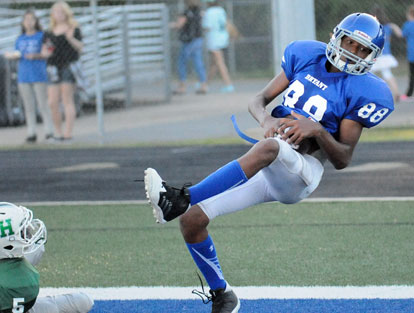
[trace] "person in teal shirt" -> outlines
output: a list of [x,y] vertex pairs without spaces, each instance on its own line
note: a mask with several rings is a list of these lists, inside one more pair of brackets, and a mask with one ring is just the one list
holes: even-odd
[[228,24],[227,15],[224,9],[220,6],[216,0],[204,0],[207,4],[207,9],[203,17],[203,27],[206,33],[206,45],[212,60],[210,64],[208,79],[212,79],[217,69],[218,69],[225,85],[219,90],[224,93],[229,93],[234,92],[234,87],[227,67],[225,62],[224,51],[229,45],[230,35],[227,29]]

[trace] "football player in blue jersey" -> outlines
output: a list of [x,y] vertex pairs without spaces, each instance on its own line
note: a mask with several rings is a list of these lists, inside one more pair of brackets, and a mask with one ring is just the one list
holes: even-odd
[[[190,253],[211,288],[212,312],[239,312],[240,302],[223,275],[216,253],[212,239],[207,230],[208,223],[217,216],[235,212],[263,202],[276,201],[287,204],[296,203],[309,196],[317,187],[324,171],[323,162],[328,159],[336,169],[343,169],[350,163],[354,149],[364,127],[370,128],[382,122],[393,110],[393,97],[385,82],[369,72],[384,47],[384,29],[374,16],[363,13],[355,13],[344,18],[335,28],[329,44],[316,41],[294,41],[286,47],[282,63],[282,71],[249,103],[249,111],[263,129],[265,138],[257,143],[244,155],[219,169],[194,186],[185,186],[180,189],[167,185],[154,169],[148,168],[145,172],[145,189],[157,222],[164,223],[180,216],[180,228]],[[265,107],[284,91],[283,102],[269,113]]]

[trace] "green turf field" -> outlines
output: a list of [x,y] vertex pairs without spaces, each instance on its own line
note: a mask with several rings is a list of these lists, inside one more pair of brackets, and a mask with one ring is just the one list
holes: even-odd
[[[218,218],[211,223],[209,229],[214,239],[225,276],[233,285],[295,285],[299,286],[320,285],[414,285],[414,201],[401,202],[361,202],[303,203],[295,205],[265,204],[234,214]],[[118,286],[157,286],[161,285],[182,286],[193,286],[198,284],[195,267],[180,234],[177,220],[162,226],[155,224],[149,205],[99,205],[71,206],[54,206],[32,207],[35,215],[43,220],[47,226],[49,239],[46,248],[46,253],[38,268],[41,274],[41,286],[60,287],[89,286],[93,287]]]

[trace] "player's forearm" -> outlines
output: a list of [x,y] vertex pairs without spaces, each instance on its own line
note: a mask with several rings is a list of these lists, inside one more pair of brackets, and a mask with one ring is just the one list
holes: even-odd
[[315,138],[319,146],[332,164],[336,169],[342,169],[348,166],[351,160],[353,150],[351,146],[342,143],[337,141],[332,135],[323,128],[322,127]]
[[260,93],[259,92],[249,104],[248,109],[250,113],[262,127],[264,126],[266,118],[270,117],[270,113],[266,111],[266,106],[267,104],[264,96]]
[[289,81],[286,76],[283,69],[278,75],[271,80],[265,88],[256,95],[249,105],[249,111],[262,127],[267,123],[265,122],[271,118],[270,113],[266,111],[266,106],[271,102],[286,89],[289,85]]

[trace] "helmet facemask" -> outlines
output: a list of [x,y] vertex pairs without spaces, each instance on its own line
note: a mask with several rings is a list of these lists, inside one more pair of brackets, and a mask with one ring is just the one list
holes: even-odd
[[46,242],[47,238],[47,233],[46,228],[44,224],[41,220],[37,219],[32,219],[30,223],[27,223],[25,227],[22,230],[23,234],[22,235],[22,239],[28,244],[24,247],[23,252],[25,254],[30,253],[34,253],[38,249]]
[[[330,62],[336,67],[340,70],[345,72],[349,74],[357,75],[361,75],[365,74],[370,71],[371,68],[375,62],[377,57],[381,54],[381,49],[366,39],[359,35],[351,34],[347,31],[342,29],[338,32],[337,36],[333,35],[328,45],[327,52],[327,57]],[[341,47],[342,40],[345,36],[349,37],[368,48],[371,50],[371,53],[364,59],[356,55]],[[346,61],[343,60],[345,57]]]

